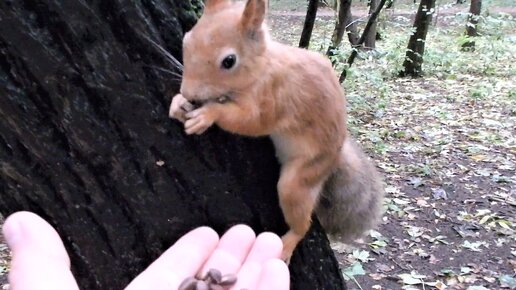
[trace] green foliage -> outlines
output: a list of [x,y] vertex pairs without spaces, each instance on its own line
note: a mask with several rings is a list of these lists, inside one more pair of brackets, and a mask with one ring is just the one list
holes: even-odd
[[270,8],[271,10],[280,11],[299,11],[306,10],[307,2],[308,1],[288,0],[270,0],[269,2]]

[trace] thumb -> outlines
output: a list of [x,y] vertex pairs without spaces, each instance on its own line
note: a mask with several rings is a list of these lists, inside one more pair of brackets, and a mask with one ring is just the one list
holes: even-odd
[[12,256],[11,267],[9,275],[10,290],[31,290],[36,289],[47,290],[64,290],[79,289],[75,280],[70,270],[70,259],[58,234],[53,227],[40,217],[30,212],[18,212],[8,217],[3,227],[3,233],[8,245],[12,252]]

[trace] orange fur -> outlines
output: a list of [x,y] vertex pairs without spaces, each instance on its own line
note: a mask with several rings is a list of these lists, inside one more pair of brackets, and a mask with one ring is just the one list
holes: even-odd
[[[277,154],[282,166],[278,189],[281,207],[290,230],[283,238],[284,245],[283,258],[287,260],[310,227],[312,214],[317,207],[320,194],[325,182],[340,167],[345,141],[347,136],[345,102],[344,94],[329,60],[317,53],[281,44],[270,40],[264,21],[266,10],[266,0],[248,0],[246,4],[223,0],[208,0],[207,11],[184,39],[184,69],[181,93],[175,97],[176,102],[202,101],[205,105],[186,114],[173,103],[170,116],[186,121],[185,126],[187,134],[200,134],[213,124],[233,133],[251,136],[270,135],[275,145]],[[237,55],[236,66],[228,70],[221,67],[221,61],[229,54]],[[217,102],[221,96],[227,96],[229,100]],[[350,155],[358,155],[353,150]]]

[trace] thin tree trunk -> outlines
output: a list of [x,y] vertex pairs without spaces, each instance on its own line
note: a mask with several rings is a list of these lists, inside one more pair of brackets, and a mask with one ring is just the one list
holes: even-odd
[[348,39],[352,47],[355,47],[358,43],[360,36],[358,32],[357,23],[354,19],[351,12],[351,9],[347,9],[349,10],[346,13],[345,22],[346,32],[348,36]]
[[416,16],[413,27],[414,27],[415,31],[410,37],[403,66],[404,66],[404,71],[400,72],[400,76],[407,76],[418,77],[422,76],[422,66],[427,32],[432,20],[433,11],[435,4],[435,0],[421,0]]
[[[39,214],[58,229],[71,256],[72,269],[82,289],[121,289],[184,233],[199,225],[207,225],[222,233],[236,223],[247,223],[257,232],[272,231],[282,235],[286,230],[276,191],[278,166],[270,140],[238,137],[213,128],[200,137],[185,136],[183,125],[168,118],[168,107],[172,96],[178,89],[179,81],[154,66],[168,68],[164,57],[149,42],[148,38],[158,42],[175,56],[180,57],[183,32],[189,30],[194,24],[202,6],[201,0],[177,1],[133,1],[113,0],[91,1],[74,0],[60,1],[41,0],[37,1],[0,1],[0,149],[0,213],[5,216],[20,210],[28,210]],[[313,228],[293,256],[290,266],[292,289],[345,289],[338,266],[322,229],[315,219]]]
[[[357,45],[358,47],[362,45],[364,43],[366,35],[370,31],[371,27],[376,20],[378,16],[383,8],[387,0],[380,0],[380,2],[378,5],[377,9],[371,14]],[[358,49],[354,49],[349,57],[347,61],[347,67],[344,68],[338,80],[342,83],[345,79],[347,75],[347,71],[352,65],[358,53]]]
[[351,13],[351,9],[352,0],[340,0],[340,2],[338,5],[338,13],[332,38],[332,42],[328,48],[326,55],[330,57],[335,55],[335,50],[340,46],[343,37],[344,31],[347,31],[349,41],[353,47],[358,43],[358,35],[356,25],[353,21],[353,18]]
[[[375,20],[371,26],[370,30],[366,36],[364,46],[363,48],[366,50],[374,50],[375,48],[376,37],[377,29],[377,21]],[[377,6],[378,0],[370,0],[370,6],[369,15],[370,15],[376,10]]]
[[303,28],[299,44],[299,47],[304,48],[308,48],[309,46],[310,41],[315,21],[317,13],[318,5],[318,0],[309,0],[307,11]]
[[466,26],[466,35],[468,36],[468,40],[462,45],[463,50],[469,50],[474,49],[475,41],[470,38],[474,37],[479,36],[478,30],[477,29],[477,25],[480,17],[482,1],[480,0],[471,0],[470,9]]

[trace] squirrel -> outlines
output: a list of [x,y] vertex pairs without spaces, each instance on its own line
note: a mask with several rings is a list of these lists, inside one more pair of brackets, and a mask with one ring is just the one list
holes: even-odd
[[354,141],[348,136],[346,107],[344,92],[336,76],[330,61],[318,53],[278,43],[270,39],[265,21],[267,0],[249,0],[245,3],[228,0],[206,0],[204,13],[193,28],[185,34],[183,41],[183,58],[184,68],[180,92],[171,99],[170,116],[183,122],[187,134],[201,134],[214,124],[229,132],[249,136],[270,136],[274,144],[277,156],[281,164],[281,171],[277,187],[281,209],[290,230],[282,236],[283,246],[282,259],[288,262],[294,250],[310,228],[312,213],[316,213],[325,230],[346,242],[351,242],[377,223],[381,214],[383,187],[380,176],[373,164]]

